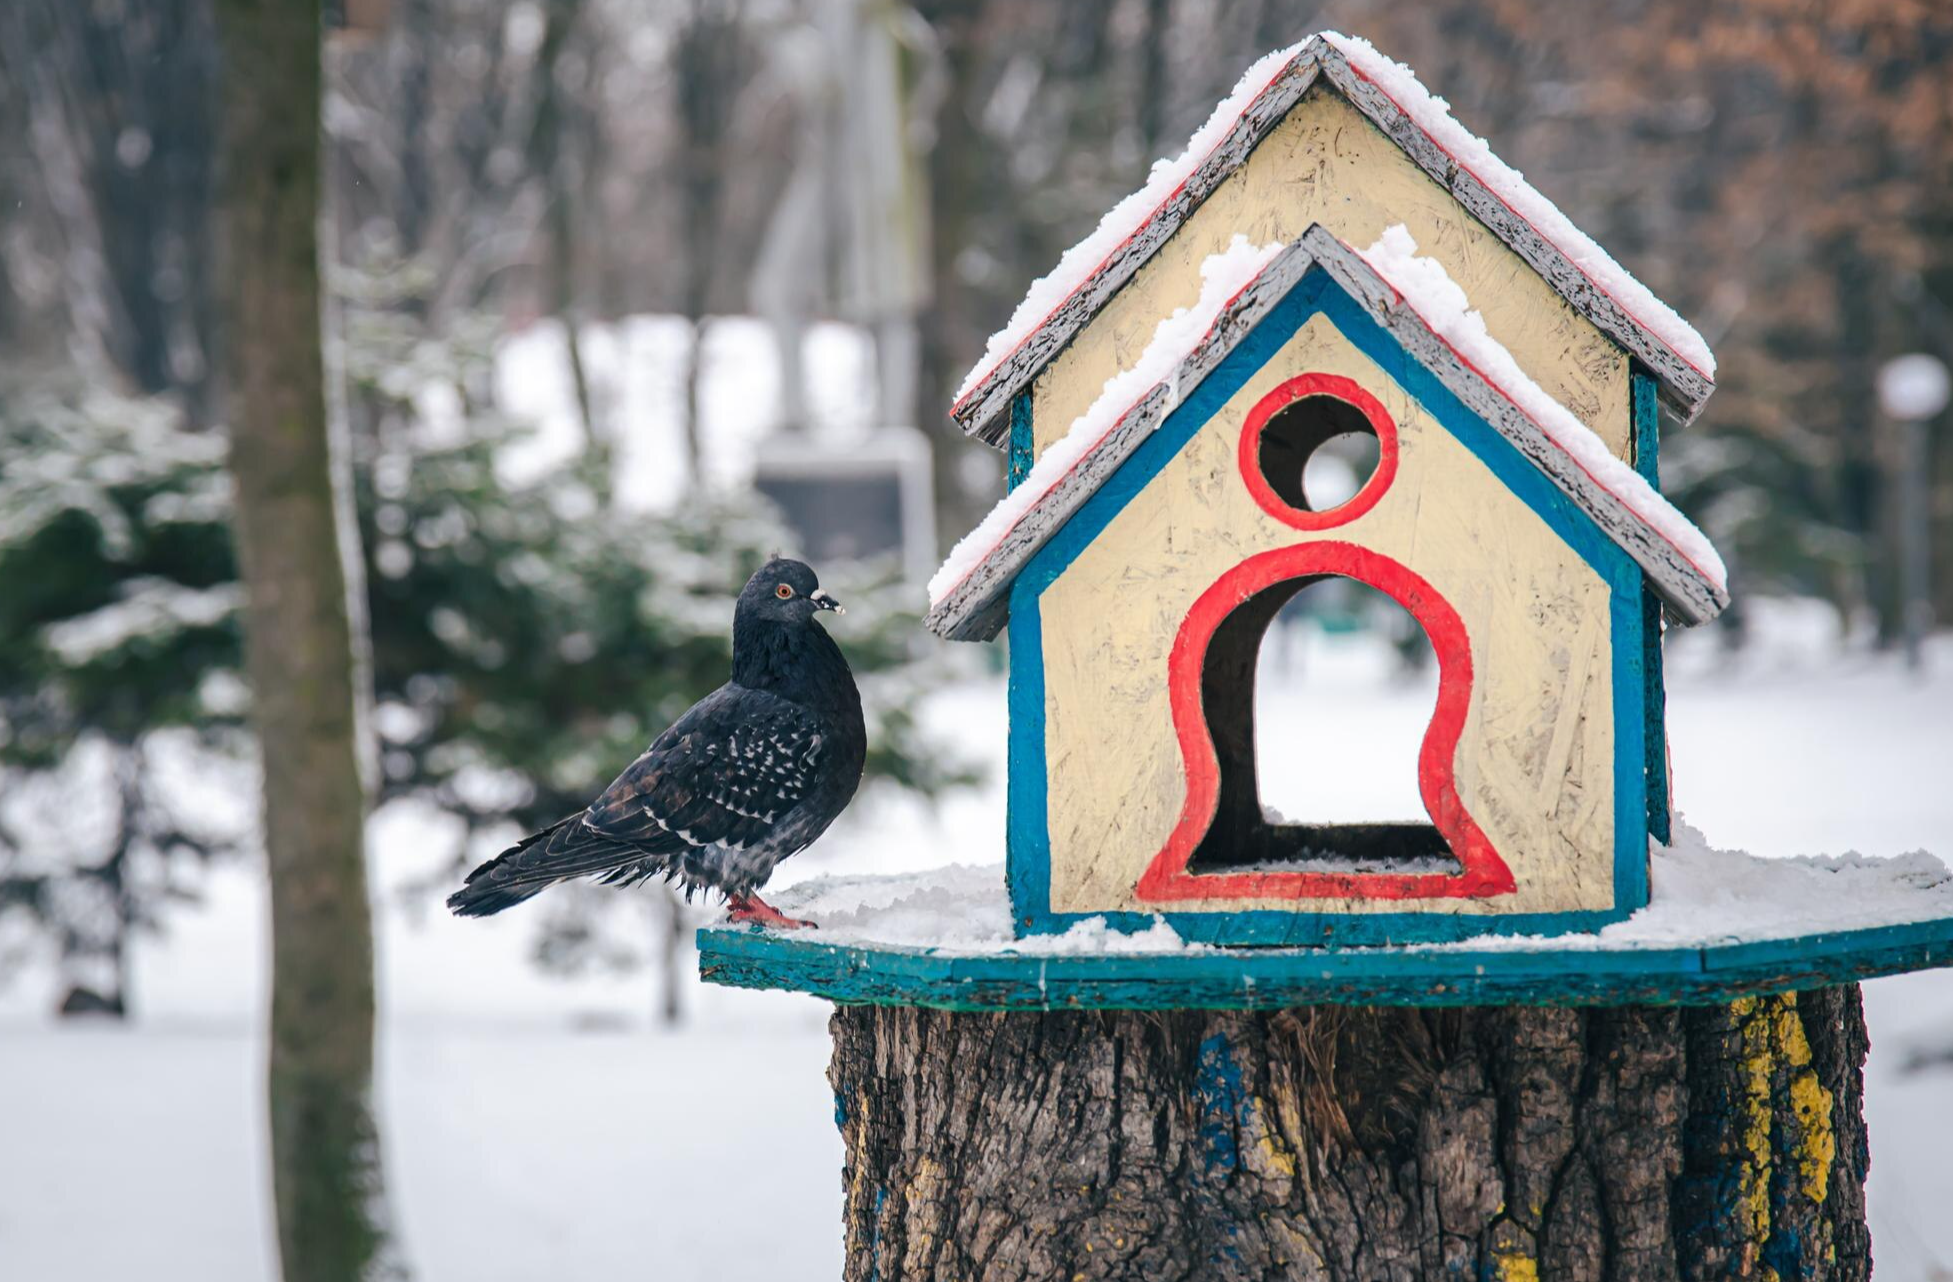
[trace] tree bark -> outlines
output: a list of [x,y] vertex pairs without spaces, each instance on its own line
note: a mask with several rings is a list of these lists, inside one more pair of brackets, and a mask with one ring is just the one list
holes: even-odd
[[830,1078],[845,1146],[847,1279],[1502,1279],[1868,1279],[1871,1265],[1863,1189],[1868,1159],[1861,1107],[1866,1031],[1854,986],[1705,1007],[1403,1009],[1322,1007],[1273,1012],[955,1013],[913,1008],[837,1007]]
[[221,0],[217,8],[226,61],[225,88],[228,342],[236,539],[246,593],[246,658],[262,755],[265,843],[270,876],[273,963],[268,1083],[273,1180],[285,1282],[346,1282],[395,1272],[387,1248],[378,1140],[369,1104],[373,1052],[374,982],[363,842],[365,807],[359,764],[356,637],[361,620],[351,593],[349,498],[335,471],[323,390],[316,222],[319,205],[321,41],[317,0]]

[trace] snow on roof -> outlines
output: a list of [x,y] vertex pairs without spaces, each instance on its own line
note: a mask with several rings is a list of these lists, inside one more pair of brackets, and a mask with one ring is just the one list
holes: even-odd
[[983,358],[967,373],[954,398],[960,403],[1067,298],[1104,267],[1107,257],[1158,211],[1167,198],[1182,187],[1200,163],[1213,153],[1256,97],[1300,54],[1308,41],[1266,54],[1251,65],[1176,156],[1155,161],[1143,186],[1113,205],[1090,234],[1067,250],[1050,273],[1034,282],[1004,327],[989,337]]
[[1046,449],[1026,476],[990,512],[978,526],[957,543],[927,586],[932,604],[938,603],[990,555],[1016,523],[1059,484],[1155,386],[1170,376],[1207,333],[1222,310],[1283,248],[1279,242],[1257,247],[1237,233],[1226,250],[1207,258],[1201,265],[1202,291],[1194,306],[1178,310],[1158,324],[1150,341],[1133,365],[1109,378],[1091,406],[1071,424],[1065,435]]
[[1431,330],[1522,412],[1599,485],[1619,499],[1632,513],[1664,538],[1718,590],[1727,591],[1727,570],[1709,539],[1630,465],[1612,453],[1597,435],[1523,371],[1507,349],[1490,334],[1481,313],[1472,309],[1467,295],[1436,259],[1418,256],[1416,242],[1402,223],[1386,229],[1377,242],[1357,253],[1404,298]]
[[[1891,858],[1872,858],[1853,853],[1837,856],[1764,857],[1712,847],[1700,831],[1677,821],[1672,847],[1651,843],[1651,902],[1630,917],[1590,934],[1482,937],[1455,943],[1414,946],[1420,951],[1618,951],[1715,946],[1953,919],[1953,878],[1939,858],[1922,851]],[[1179,953],[1203,948],[1182,939],[1163,918],[1144,931],[1129,934],[1108,928],[1102,917],[1079,922],[1064,934],[1016,939],[1002,866],[953,866],[899,875],[820,877],[783,889],[773,898],[783,912],[820,922],[819,944],[917,948],[948,955]]]
[[1694,328],[1600,247],[1518,172],[1496,156],[1485,141],[1458,123],[1450,114],[1448,102],[1431,94],[1405,64],[1390,59],[1365,39],[1327,31],[1320,37],[1340,50],[1356,70],[1386,93],[1426,134],[1460,164],[1468,169],[1516,214],[1547,239],[1590,280],[1699,373],[1713,380],[1717,363],[1707,343]]
[[929,584],[931,606],[924,623],[946,639],[986,639],[1003,626],[1009,583],[1047,541],[1225,356],[1310,269],[1320,266],[1443,383],[1584,510],[1600,530],[1633,558],[1678,619],[1693,624],[1715,617],[1727,602],[1726,571],[1712,544],[1650,485],[1520,369],[1438,262],[1419,257],[1407,230],[1395,226],[1367,251],[1355,252],[1317,224],[1287,248],[1251,246],[1242,236],[1202,264],[1202,298],[1161,323],[1138,361],[1109,380],[1098,398],[1040,458],[1030,473],[951,554]]
[[[1009,398],[1038,372],[1234,169],[1302,96],[1320,69],[1377,127],[1445,187],[1587,318],[1650,366],[1670,404],[1687,420],[1713,390],[1714,356],[1699,334],[1451,115],[1444,100],[1431,95],[1408,68],[1380,53],[1365,39],[1326,32],[1256,60],[1177,156],[1156,162],[1143,186],[1116,204],[1089,235],[1066,252],[1052,272],[1036,281],[960,384],[951,413],[966,429],[995,444],[1001,443],[1000,415]],[[1414,148],[1398,125],[1406,120],[1424,145]]]

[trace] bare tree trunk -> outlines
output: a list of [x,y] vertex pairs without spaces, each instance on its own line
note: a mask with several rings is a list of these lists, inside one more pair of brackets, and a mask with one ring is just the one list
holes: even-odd
[[831,1080],[845,1143],[846,1278],[1199,1279],[1868,1279],[1861,1065],[1868,1045],[1856,986],[1707,1007],[1407,1009],[1318,1007],[1278,1012],[971,1014],[907,1008],[837,1007]]
[[722,204],[727,174],[727,146],[736,98],[744,79],[748,55],[743,27],[743,0],[690,0],[675,28],[670,58],[679,138],[674,173],[678,198],[679,309],[692,328],[684,376],[684,415],[689,486],[695,487],[703,477],[703,431],[700,419],[705,344],[721,245]]
[[349,592],[345,519],[329,434],[323,387],[317,230],[320,163],[321,34],[317,0],[219,0],[218,13],[226,60],[225,88],[228,345],[237,545],[247,594],[246,655],[263,762],[265,843],[270,874],[273,962],[268,1085],[273,1178],[285,1282],[341,1282],[390,1274],[378,1140],[369,1102],[373,1056],[374,980],[363,840],[365,809],[359,762],[355,630],[361,620]]
[[574,202],[578,195],[565,151],[564,98],[559,80],[564,51],[579,16],[581,0],[550,0],[536,66],[537,104],[528,147],[530,169],[539,177],[542,190],[545,258],[541,299],[563,328],[567,361],[587,454],[598,462],[608,501],[612,467],[608,430],[595,415],[581,341],[574,272]]

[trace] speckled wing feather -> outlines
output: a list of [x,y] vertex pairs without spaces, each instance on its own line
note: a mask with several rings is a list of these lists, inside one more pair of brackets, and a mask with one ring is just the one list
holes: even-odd
[[584,823],[597,834],[644,849],[698,855],[685,862],[711,861],[714,848],[732,855],[765,844],[815,782],[823,750],[822,726],[808,710],[771,694],[728,684],[698,704],[668,730],[591,805]]
[[744,894],[779,860],[803,847],[826,825],[795,822],[794,811],[816,781],[826,737],[816,717],[796,704],[769,693],[729,684],[707,697],[658,738],[586,811],[552,825],[476,869],[448,905],[462,915],[486,915],[524,900],[556,881],[592,875],[607,883],[628,885],[661,876],[680,882],[689,893],[704,886]]

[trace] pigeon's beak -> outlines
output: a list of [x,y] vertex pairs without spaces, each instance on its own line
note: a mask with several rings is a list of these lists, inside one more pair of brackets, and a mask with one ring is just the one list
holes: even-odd
[[808,599],[815,604],[818,609],[830,610],[838,614],[845,614],[845,609],[823,589],[817,588],[810,594]]

